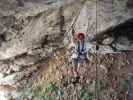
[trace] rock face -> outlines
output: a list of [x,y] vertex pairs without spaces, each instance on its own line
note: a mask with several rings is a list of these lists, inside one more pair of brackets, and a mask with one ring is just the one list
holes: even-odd
[[[45,60],[46,57],[51,57],[51,55],[53,55],[54,50],[63,47],[63,43],[61,43],[62,39],[60,38],[62,37],[68,23],[70,23],[72,19],[76,12],[76,9],[79,9],[81,2],[73,0],[40,0],[15,0],[9,1],[1,0],[0,3],[0,31],[1,29],[0,36],[0,87],[3,87],[0,89],[1,93],[1,94],[0,98],[4,98],[1,100],[6,100],[19,97],[19,96],[21,96],[16,94],[21,92],[20,89],[24,88],[26,84],[28,84],[27,80],[28,81],[33,82],[31,78],[32,75],[35,74],[38,68],[38,65],[40,61]],[[3,92],[1,91],[6,90],[8,92]],[[15,91],[16,93],[13,92]]]
[[[15,56],[30,52],[32,50],[41,46],[39,45],[45,45],[45,40],[49,39],[51,41],[60,36],[60,34],[59,34],[63,27],[60,27],[61,14],[62,16],[63,17],[65,16],[64,22],[63,21],[62,22],[64,26],[65,26],[65,23],[63,23],[66,21],[70,20],[72,15],[73,11],[69,12],[67,10],[72,9],[70,8],[66,9],[66,10],[66,12],[63,12],[67,15],[62,15],[63,13],[62,11],[61,13],[61,6],[66,6],[71,4],[74,1],[70,0],[66,2],[62,1],[55,2],[51,1],[35,1],[37,2],[29,1],[21,1],[21,3],[20,4],[20,0],[14,0],[14,2],[9,2],[1,1],[1,5],[8,5],[0,8],[4,9],[3,12],[0,12],[1,14],[1,39],[0,58],[1,60],[8,59]],[[75,6],[79,5],[76,2]],[[64,7],[64,9],[67,8],[65,7]]]
[[[42,63],[47,63],[47,59],[50,59],[51,56],[54,56],[54,51],[63,47],[64,47],[63,40],[65,31],[68,27],[72,20],[75,15],[77,15],[77,11],[81,9],[84,0],[0,0],[0,58],[0,97],[3,100],[17,99],[21,95],[23,94],[23,89],[28,87],[35,82],[38,74],[38,69],[40,69]],[[85,14],[84,18],[82,19],[82,16],[79,16],[76,24],[76,28],[79,29],[79,20],[84,20],[83,21],[82,26],[85,21],[85,30],[82,30],[87,32],[87,39],[88,41],[94,37],[96,33],[100,33],[100,32],[108,30],[111,27],[115,27],[124,22],[132,18],[132,11],[133,9],[132,0],[113,0],[115,1],[107,0],[100,0],[97,3],[98,11],[96,11],[96,1],[87,1],[83,7],[81,15]],[[97,32],[96,31],[96,20],[97,24]],[[104,49],[101,49],[101,53],[102,51]],[[18,99],[22,100],[21,98]]]
[[[132,31],[133,33],[132,26],[133,22],[132,19],[133,15],[132,14],[133,6],[131,2],[133,1],[129,0],[114,0],[116,1],[110,0],[99,0],[101,1],[97,2],[97,7],[95,7],[95,9],[97,8],[98,10],[99,11],[95,11],[97,16],[95,19],[94,16],[92,20],[91,20],[95,26],[93,29],[91,28],[89,28],[90,30],[92,29],[92,31],[88,31],[88,39],[89,37],[90,41],[92,36],[92,40],[97,41],[99,45],[104,45],[106,49],[107,44],[103,42],[112,38],[115,40],[110,40],[108,46],[110,46],[112,49],[112,51],[127,50],[132,50],[133,48],[133,43],[132,45],[133,38]],[[96,26],[97,28],[97,30],[93,31],[95,28]],[[94,26],[91,24],[89,24],[90,27]],[[97,26],[96,24],[97,22]],[[96,33],[98,34],[95,34]],[[100,46],[99,47],[100,49]]]
[[[133,9],[131,4],[129,8],[129,2],[132,2],[129,0],[123,0],[119,1],[119,0],[114,1],[106,0],[98,0],[96,1],[89,1],[85,3],[80,12],[78,17],[75,23],[74,28],[76,32],[82,32],[86,33],[88,42],[97,42],[99,46],[99,52],[103,53],[112,53],[117,51],[126,50],[133,50],[133,46],[132,41],[133,43],[133,38],[132,31],[133,33],[132,27],[133,21],[132,16],[133,18],[132,11]],[[104,50],[102,49],[104,48],[107,50]],[[102,52],[100,51],[102,50],[104,51]]]

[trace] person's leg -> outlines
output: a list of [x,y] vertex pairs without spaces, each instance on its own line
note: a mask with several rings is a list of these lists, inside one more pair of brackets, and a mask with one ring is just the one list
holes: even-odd
[[77,69],[78,63],[78,59],[74,59],[73,70],[74,77],[77,77],[78,75]]
[[89,62],[90,54],[86,53],[85,52],[85,56],[84,63],[85,65],[89,64]]
[[84,77],[84,72],[85,68],[84,70],[85,65],[85,61],[84,56],[83,58],[79,58],[79,64],[77,70],[77,71],[79,75],[79,82],[82,83],[83,83]]

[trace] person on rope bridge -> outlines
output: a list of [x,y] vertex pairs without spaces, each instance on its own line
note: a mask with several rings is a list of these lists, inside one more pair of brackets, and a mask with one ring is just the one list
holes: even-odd
[[71,48],[74,48],[72,49],[72,53],[71,57],[73,65],[74,65],[73,72],[76,78],[78,75],[79,66],[80,67],[84,65],[83,64],[87,62],[88,59],[87,58],[86,41],[85,43],[85,33],[80,32],[76,32],[75,34],[74,32],[75,41],[76,42],[71,44]]

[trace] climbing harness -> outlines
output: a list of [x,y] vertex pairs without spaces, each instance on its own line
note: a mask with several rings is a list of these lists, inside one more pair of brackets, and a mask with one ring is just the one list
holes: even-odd
[[84,40],[82,41],[78,41],[78,44],[77,51],[79,55],[84,55],[86,53],[86,49],[85,45]]

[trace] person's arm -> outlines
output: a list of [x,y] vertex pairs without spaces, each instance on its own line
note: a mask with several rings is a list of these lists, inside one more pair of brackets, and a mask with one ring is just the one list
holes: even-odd
[[74,42],[72,42],[68,45],[68,49],[75,48],[75,46],[76,46]]

